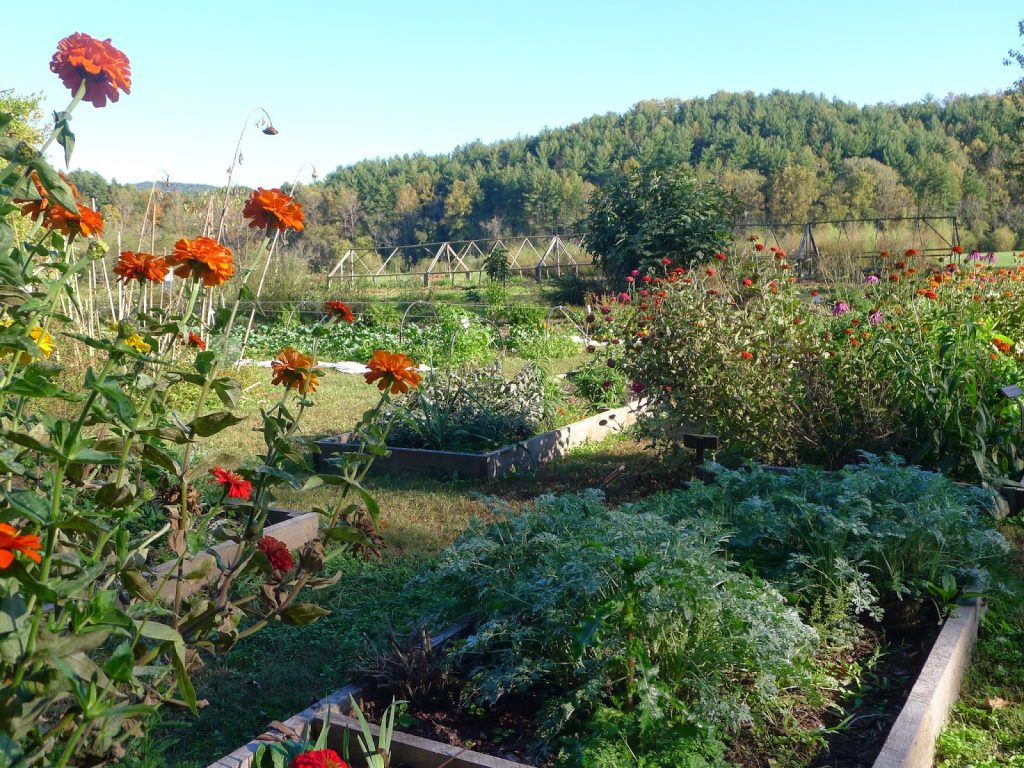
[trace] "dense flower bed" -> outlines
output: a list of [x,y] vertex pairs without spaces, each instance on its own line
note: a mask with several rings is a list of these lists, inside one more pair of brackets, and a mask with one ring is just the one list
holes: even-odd
[[804,284],[796,281],[789,255],[756,239],[732,254],[718,253],[711,262],[689,270],[666,261],[657,273],[630,275],[619,295],[606,298],[594,323],[613,337],[610,359],[652,403],[647,427],[657,439],[670,440],[689,424],[719,433],[730,450],[773,463],[814,462],[834,466],[853,457],[858,449],[893,451],[968,479],[992,480],[1021,470],[1019,420],[1015,404],[999,396],[1001,386],[1020,381],[1024,331],[1024,266],[1002,268],[951,252],[947,258],[924,257],[912,249],[899,256],[883,252],[866,262],[863,285]]

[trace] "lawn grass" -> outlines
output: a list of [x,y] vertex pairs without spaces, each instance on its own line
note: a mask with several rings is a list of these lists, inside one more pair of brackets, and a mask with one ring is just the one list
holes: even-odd
[[994,768],[998,766],[1024,766],[1024,604],[1020,601],[1024,590],[1024,525],[1014,523],[1003,526],[1003,532],[1013,547],[1017,566],[1015,572],[1005,575],[1001,585],[989,598],[989,610],[982,623],[972,663],[966,675],[960,698],[953,710],[950,723],[940,737],[936,762],[938,768]]
[[[242,422],[204,440],[196,456],[204,465],[238,467],[262,452],[264,447],[260,425],[260,409],[270,407],[282,398],[282,389],[271,385],[271,369],[254,366],[243,366],[225,371],[240,381],[242,394],[237,413],[245,418]],[[307,413],[300,425],[299,435],[308,439],[332,436],[351,430],[363,414],[379,400],[379,391],[367,384],[362,376],[325,369],[313,399],[317,402]],[[544,361],[541,366],[551,375],[563,374],[579,366],[589,358],[584,351],[570,357]],[[512,376],[530,361],[507,357],[504,362],[505,373]],[[211,409],[219,409],[220,405],[213,403]]]

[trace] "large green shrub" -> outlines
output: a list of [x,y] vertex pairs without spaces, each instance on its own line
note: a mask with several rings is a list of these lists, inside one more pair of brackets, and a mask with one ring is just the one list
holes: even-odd
[[595,192],[586,224],[587,244],[605,275],[623,277],[635,269],[644,270],[659,264],[663,258],[685,264],[709,258],[731,241],[736,202],[715,184],[698,180],[688,166],[648,160],[631,167]]

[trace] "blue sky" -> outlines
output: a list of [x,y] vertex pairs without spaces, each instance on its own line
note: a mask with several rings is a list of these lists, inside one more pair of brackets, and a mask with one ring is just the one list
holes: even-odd
[[251,126],[245,130],[237,182],[251,187],[309,178],[311,163],[321,175],[359,159],[417,152],[438,153],[477,139],[488,142],[572,123],[594,114],[624,111],[641,99],[702,97],[719,90],[765,92],[775,89],[813,92],[858,103],[901,102],[1005,89],[1024,72],[1001,64],[1009,48],[1020,47],[1016,24],[1024,15],[1020,2],[985,0],[968,4],[946,0],[775,1],[721,0],[717,2],[528,0],[500,3],[437,0],[360,2],[349,0],[192,0],[70,3],[58,0],[33,19],[24,11],[15,35],[8,25],[0,67],[0,88],[42,94],[46,110],[63,109],[69,96],[47,66],[59,39],[75,31],[109,39],[132,59],[133,93],[101,110],[85,104],[76,111],[72,126],[79,141],[71,164],[126,182],[168,176],[175,181],[223,184],[245,117],[255,106],[267,109],[281,133],[267,138]]

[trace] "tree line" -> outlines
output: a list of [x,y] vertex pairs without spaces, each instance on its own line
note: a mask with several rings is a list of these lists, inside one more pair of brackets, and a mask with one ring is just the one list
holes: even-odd
[[[812,94],[777,91],[768,94],[718,93],[703,99],[642,101],[624,114],[595,115],[572,125],[492,143],[470,142],[445,155],[418,154],[362,161],[336,169],[319,182],[300,187],[298,195],[310,213],[308,227],[289,244],[316,269],[330,266],[352,244],[396,245],[517,234],[566,233],[580,230],[594,191],[641,162],[689,166],[700,181],[714,181],[738,200],[741,220],[786,222],[924,214],[959,216],[965,244],[985,249],[1006,250],[1024,246],[1024,183],[1015,163],[1022,113],[1012,93],[929,98],[917,103],[861,106]],[[97,173],[78,171],[70,175],[84,195],[105,206],[128,232],[140,231],[152,188],[111,183]],[[224,192],[157,187],[158,219],[169,227],[166,237],[172,239],[177,228],[208,215],[208,200]]]

